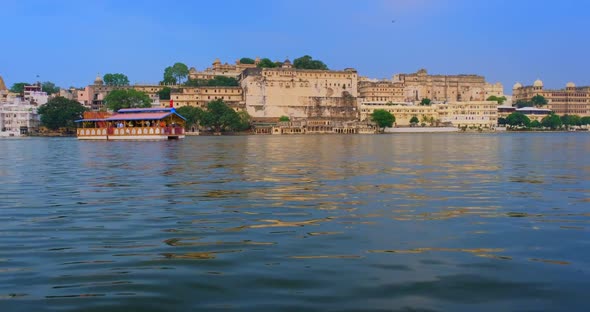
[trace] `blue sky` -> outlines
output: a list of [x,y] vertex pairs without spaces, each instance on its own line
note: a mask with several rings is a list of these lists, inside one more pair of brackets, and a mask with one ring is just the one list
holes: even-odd
[[332,69],[355,67],[361,75],[385,79],[396,73],[412,72],[425,67],[430,73],[451,74],[471,73],[483,75],[491,82],[502,82],[508,94],[515,81],[530,84],[540,77],[547,87],[559,88],[572,81],[579,85],[590,85],[590,70],[588,33],[590,29],[590,1],[578,0],[545,1],[537,0],[300,0],[221,1],[116,1],[69,1],[3,0],[0,12],[0,28],[3,42],[0,57],[0,74],[8,85],[19,81],[50,80],[63,87],[84,86],[92,82],[97,73],[124,72],[133,83],[158,82],[162,77],[163,69],[177,61],[201,69],[209,66],[217,56],[224,62],[232,62],[241,57],[268,57],[274,60],[292,59],[307,54],[324,61]]

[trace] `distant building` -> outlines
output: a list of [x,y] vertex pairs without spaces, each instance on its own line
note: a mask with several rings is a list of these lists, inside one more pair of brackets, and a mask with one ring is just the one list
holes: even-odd
[[576,87],[574,83],[571,82],[567,83],[565,89],[545,89],[542,80],[536,80],[532,86],[524,86],[517,82],[513,87],[513,102],[515,103],[520,100],[525,101],[529,101],[536,95],[542,95],[548,102],[547,107],[546,108],[558,115],[564,115],[566,114],[584,116],[590,116],[590,86]]
[[409,74],[395,74],[392,84],[399,83],[403,84],[403,101],[411,101],[420,102],[424,97],[436,102],[451,102],[474,101],[484,101],[491,96],[504,96],[503,87],[501,83],[489,84],[483,76],[475,75],[429,75],[425,69],[421,69],[415,73]]
[[26,101],[38,104],[39,105],[47,104],[49,97],[47,93],[42,91],[42,88],[41,83],[36,83],[36,84],[24,86],[23,91],[23,97],[24,101]]
[[411,126],[411,118],[415,116],[418,120],[418,124],[435,125],[447,125],[457,127],[478,127],[484,129],[493,129],[497,125],[498,111],[496,101],[465,101],[463,102],[452,102],[445,104],[421,105],[416,105],[404,103],[391,103],[387,104],[377,103],[362,103],[360,107],[361,114],[361,121],[366,121],[370,120],[370,115],[377,109],[383,109],[394,115],[396,119],[395,126]]
[[25,101],[20,98],[12,98],[10,102],[0,104],[0,136],[18,136],[38,131],[40,124],[40,119],[37,110],[38,105],[32,104],[28,101]]
[[8,89],[5,84],[4,80],[3,79],[1,75],[0,77],[0,91],[7,91]]
[[[210,86],[194,87],[180,86],[171,90],[171,98],[173,101],[174,107],[191,106],[205,108],[208,103],[215,100],[220,99],[236,110],[242,110],[246,107],[244,105],[242,88],[238,86]],[[164,101],[160,104],[163,106],[168,106],[170,102]]]
[[212,79],[216,76],[221,76],[237,78],[245,69],[252,68],[256,68],[259,62],[260,62],[260,58],[257,57],[254,64],[244,64],[239,61],[241,60],[236,60],[235,64],[227,64],[229,63],[222,64],[220,60],[216,59],[212,64],[212,67],[207,68],[202,71],[197,71],[193,66],[189,70],[189,79],[201,79],[208,80]]
[[250,68],[245,70],[240,77],[241,86],[243,90],[246,110],[254,120],[275,119],[281,116],[287,116],[291,118],[324,118],[344,120],[358,120],[357,99],[358,94],[357,90],[358,76],[356,69],[345,69],[340,71],[328,70],[310,70],[293,68],[290,61],[286,59],[281,68]]

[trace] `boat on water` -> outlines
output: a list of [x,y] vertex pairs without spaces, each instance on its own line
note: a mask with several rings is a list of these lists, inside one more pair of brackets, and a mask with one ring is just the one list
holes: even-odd
[[186,119],[177,113],[173,107],[165,108],[139,108],[121,109],[115,113],[99,112],[84,112],[84,119],[78,120],[77,138],[83,140],[158,140],[181,139],[185,137],[184,128]]

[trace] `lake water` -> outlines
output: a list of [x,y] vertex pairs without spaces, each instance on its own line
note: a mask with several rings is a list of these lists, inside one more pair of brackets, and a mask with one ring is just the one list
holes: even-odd
[[590,133],[445,134],[191,137],[178,141],[152,142],[87,142],[69,138],[51,139],[0,139],[0,311],[190,311],[539,311],[589,311],[590,303]]

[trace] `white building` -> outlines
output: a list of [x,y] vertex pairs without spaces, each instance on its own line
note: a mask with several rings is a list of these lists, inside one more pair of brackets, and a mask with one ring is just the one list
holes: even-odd
[[40,117],[37,112],[37,106],[28,101],[24,101],[19,98],[13,98],[12,101],[0,104],[0,136],[18,136],[38,131],[40,124]]

